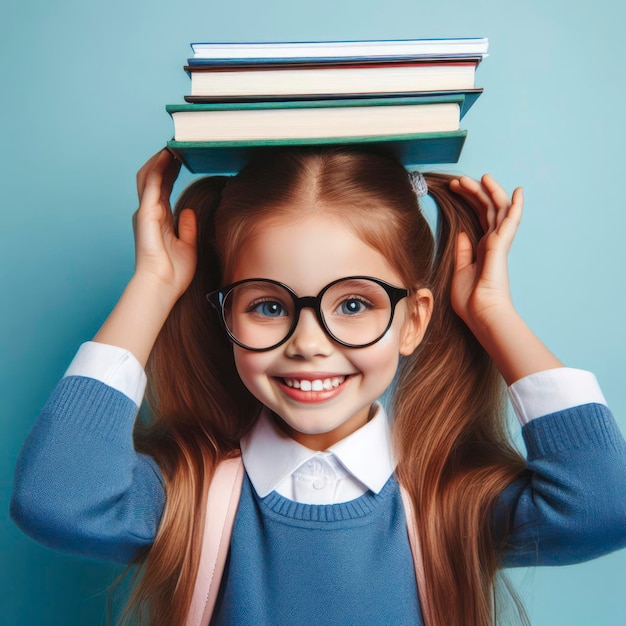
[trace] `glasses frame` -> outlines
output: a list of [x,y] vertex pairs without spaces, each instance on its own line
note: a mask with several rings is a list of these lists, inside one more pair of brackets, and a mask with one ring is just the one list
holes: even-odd
[[[332,340],[342,346],[350,348],[365,348],[378,342],[388,331],[393,321],[396,307],[399,302],[411,293],[408,289],[394,286],[380,279],[369,276],[350,276],[335,280],[328,284],[315,296],[304,296],[300,297],[287,285],[275,280],[264,278],[252,278],[238,281],[206,294],[207,299],[219,314],[221,322],[230,340],[237,345],[247,350],[255,352],[264,352],[275,349],[289,340],[295,331],[298,324],[301,311],[306,308],[312,308],[321,327]],[[266,348],[253,348],[242,343],[231,332],[226,321],[224,309],[224,302],[232,290],[239,285],[250,282],[264,282],[276,285],[286,290],[292,297],[294,304],[294,314],[290,329],[282,340]],[[388,295],[391,307],[390,316],[387,326],[377,338],[364,344],[350,344],[335,337],[328,327],[321,311],[321,305],[322,299],[326,292],[335,285],[346,280],[369,280],[381,286]]]

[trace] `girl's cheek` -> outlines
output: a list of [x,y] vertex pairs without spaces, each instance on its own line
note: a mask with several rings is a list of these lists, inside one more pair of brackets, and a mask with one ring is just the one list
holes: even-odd
[[375,373],[379,375],[385,375],[393,377],[398,367],[400,354],[397,333],[393,332],[388,332],[381,340],[369,347],[353,351],[351,358],[352,363],[363,373]]
[[262,353],[249,351],[235,345],[234,348],[234,358],[237,371],[242,381],[247,385],[247,381],[251,381],[254,377],[267,371],[273,360],[271,356],[271,352],[266,352]]

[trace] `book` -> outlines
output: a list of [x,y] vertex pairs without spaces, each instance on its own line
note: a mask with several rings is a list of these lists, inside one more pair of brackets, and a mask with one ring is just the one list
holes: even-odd
[[389,154],[400,160],[407,169],[411,169],[430,164],[456,163],[460,156],[467,134],[466,130],[438,133],[423,133],[391,136],[334,138],[325,140],[303,138],[289,141],[277,140],[257,141],[191,142],[167,141],[167,147],[183,164],[191,173],[217,175],[234,175],[251,159],[261,157],[270,151],[290,146],[303,148],[324,145],[363,146],[370,149]]
[[167,148],[193,173],[236,174],[249,160],[287,147],[310,148],[338,145],[389,153],[397,158],[409,169],[431,164],[454,163],[459,159],[467,134],[459,123],[483,91],[475,86],[475,71],[487,53],[488,41],[484,38],[256,43],[191,43],[194,55],[184,68],[191,80],[191,94],[185,97],[186,104],[170,104],[165,107],[174,122],[174,135]]
[[410,97],[261,102],[199,104],[174,104],[165,106],[174,123],[174,141],[246,141],[255,140],[330,139],[334,137],[365,137],[413,134],[427,132],[445,132],[458,130],[461,118],[477,97],[475,91],[467,94],[460,92],[431,95],[422,94]]
[[189,102],[201,102],[203,98],[209,99],[278,98],[289,98],[332,97],[358,95],[473,89],[475,85],[475,74],[480,57],[461,61],[455,60],[366,63],[291,64],[227,66],[215,65],[188,65],[184,68],[191,80],[191,97],[184,98]]
[[287,61],[292,63],[317,61],[321,62],[341,60],[349,60],[406,59],[420,57],[448,58],[453,57],[486,57],[488,48],[488,40],[484,38],[432,38],[425,39],[339,41],[297,42],[236,42],[216,43],[196,42],[190,44],[193,52],[193,57],[189,60],[189,64],[211,60],[224,64],[251,63],[281,63]]

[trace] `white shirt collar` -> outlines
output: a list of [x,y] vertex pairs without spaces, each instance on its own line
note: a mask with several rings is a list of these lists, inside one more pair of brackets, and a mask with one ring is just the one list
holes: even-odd
[[[282,482],[306,462],[319,453],[304,446],[293,440],[280,430],[267,411],[263,411],[253,428],[241,441],[242,458],[248,475],[258,495],[264,497],[273,491]],[[378,404],[374,415],[364,426],[329,448],[326,452],[330,452],[337,458],[350,474],[375,493],[379,492],[394,471],[396,463],[392,449],[390,429],[384,408]]]

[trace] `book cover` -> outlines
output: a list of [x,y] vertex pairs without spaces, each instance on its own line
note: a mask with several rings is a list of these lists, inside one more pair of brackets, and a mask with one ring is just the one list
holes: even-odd
[[286,99],[269,100],[265,98],[251,101],[236,99],[232,101],[210,101],[201,105],[192,103],[182,104],[166,104],[166,112],[171,113],[182,111],[218,110],[273,109],[308,108],[385,106],[448,103],[454,102],[460,105],[461,119],[476,101],[484,89],[472,89],[435,92],[419,92],[408,94],[388,94],[381,97],[368,94],[357,98],[352,97],[346,98],[344,94],[338,94],[338,98],[302,99]]
[[330,57],[319,60],[315,58],[271,59],[267,60],[246,58],[238,59],[187,58],[187,65],[182,67],[188,75],[195,71],[227,71],[231,72],[251,70],[261,71],[265,70],[323,68],[327,70],[338,69],[348,66],[353,67],[377,67],[381,68],[406,65],[407,64],[451,64],[468,63],[477,67],[484,58],[479,55],[407,55],[398,57]]
[[349,137],[315,140],[306,139],[282,141],[226,142],[185,142],[169,141],[166,146],[185,166],[191,173],[218,175],[234,175],[251,159],[260,156],[265,152],[288,147],[312,147],[322,145],[342,145],[368,148],[393,155],[409,169],[432,164],[457,163],[468,132],[464,130],[443,133],[425,133],[410,135],[379,137]]
[[[420,100],[424,102],[437,102],[458,101],[460,105],[460,115],[461,119],[473,105],[484,90],[479,88],[464,90],[431,91],[384,93],[350,94],[350,101],[359,100],[369,102],[369,106],[384,104],[383,100],[411,103],[416,103]],[[340,103],[347,100],[344,93],[326,94],[322,96],[305,94],[298,96],[290,96],[287,101],[284,96],[252,96],[225,98],[224,97],[196,96],[188,95],[183,98],[188,104],[239,104],[243,106],[254,103],[260,106],[270,106],[274,103],[280,103],[285,104],[298,102],[311,103],[318,101],[322,102],[327,101],[327,107],[333,102]],[[457,100],[456,96],[463,96],[462,100]]]
[[[422,59],[426,61],[457,61],[464,60],[472,63],[476,58],[476,53],[460,54],[443,54],[413,55],[403,54],[380,56],[361,56],[293,57],[287,58],[283,57],[263,58],[256,57],[236,58],[219,57],[215,58],[191,57],[186,58],[187,65],[191,67],[208,67],[214,65],[228,67],[257,67],[279,65],[277,66],[322,65],[333,65],[366,63],[409,62],[414,62]],[[479,56],[479,62],[489,55]]]
[[190,44],[193,51],[193,59],[221,59],[227,63],[235,63],[245,60],[249,62],[294,62],[315,60],[320,62],[347,59],[405,58],[419,56],[436,56],[441,58],[473,55],[483,57],[487,56],[488,44],[487,38],[433,38],[427,39],[340,41],[294,42],[226,42],[222,43],[196,42]]

